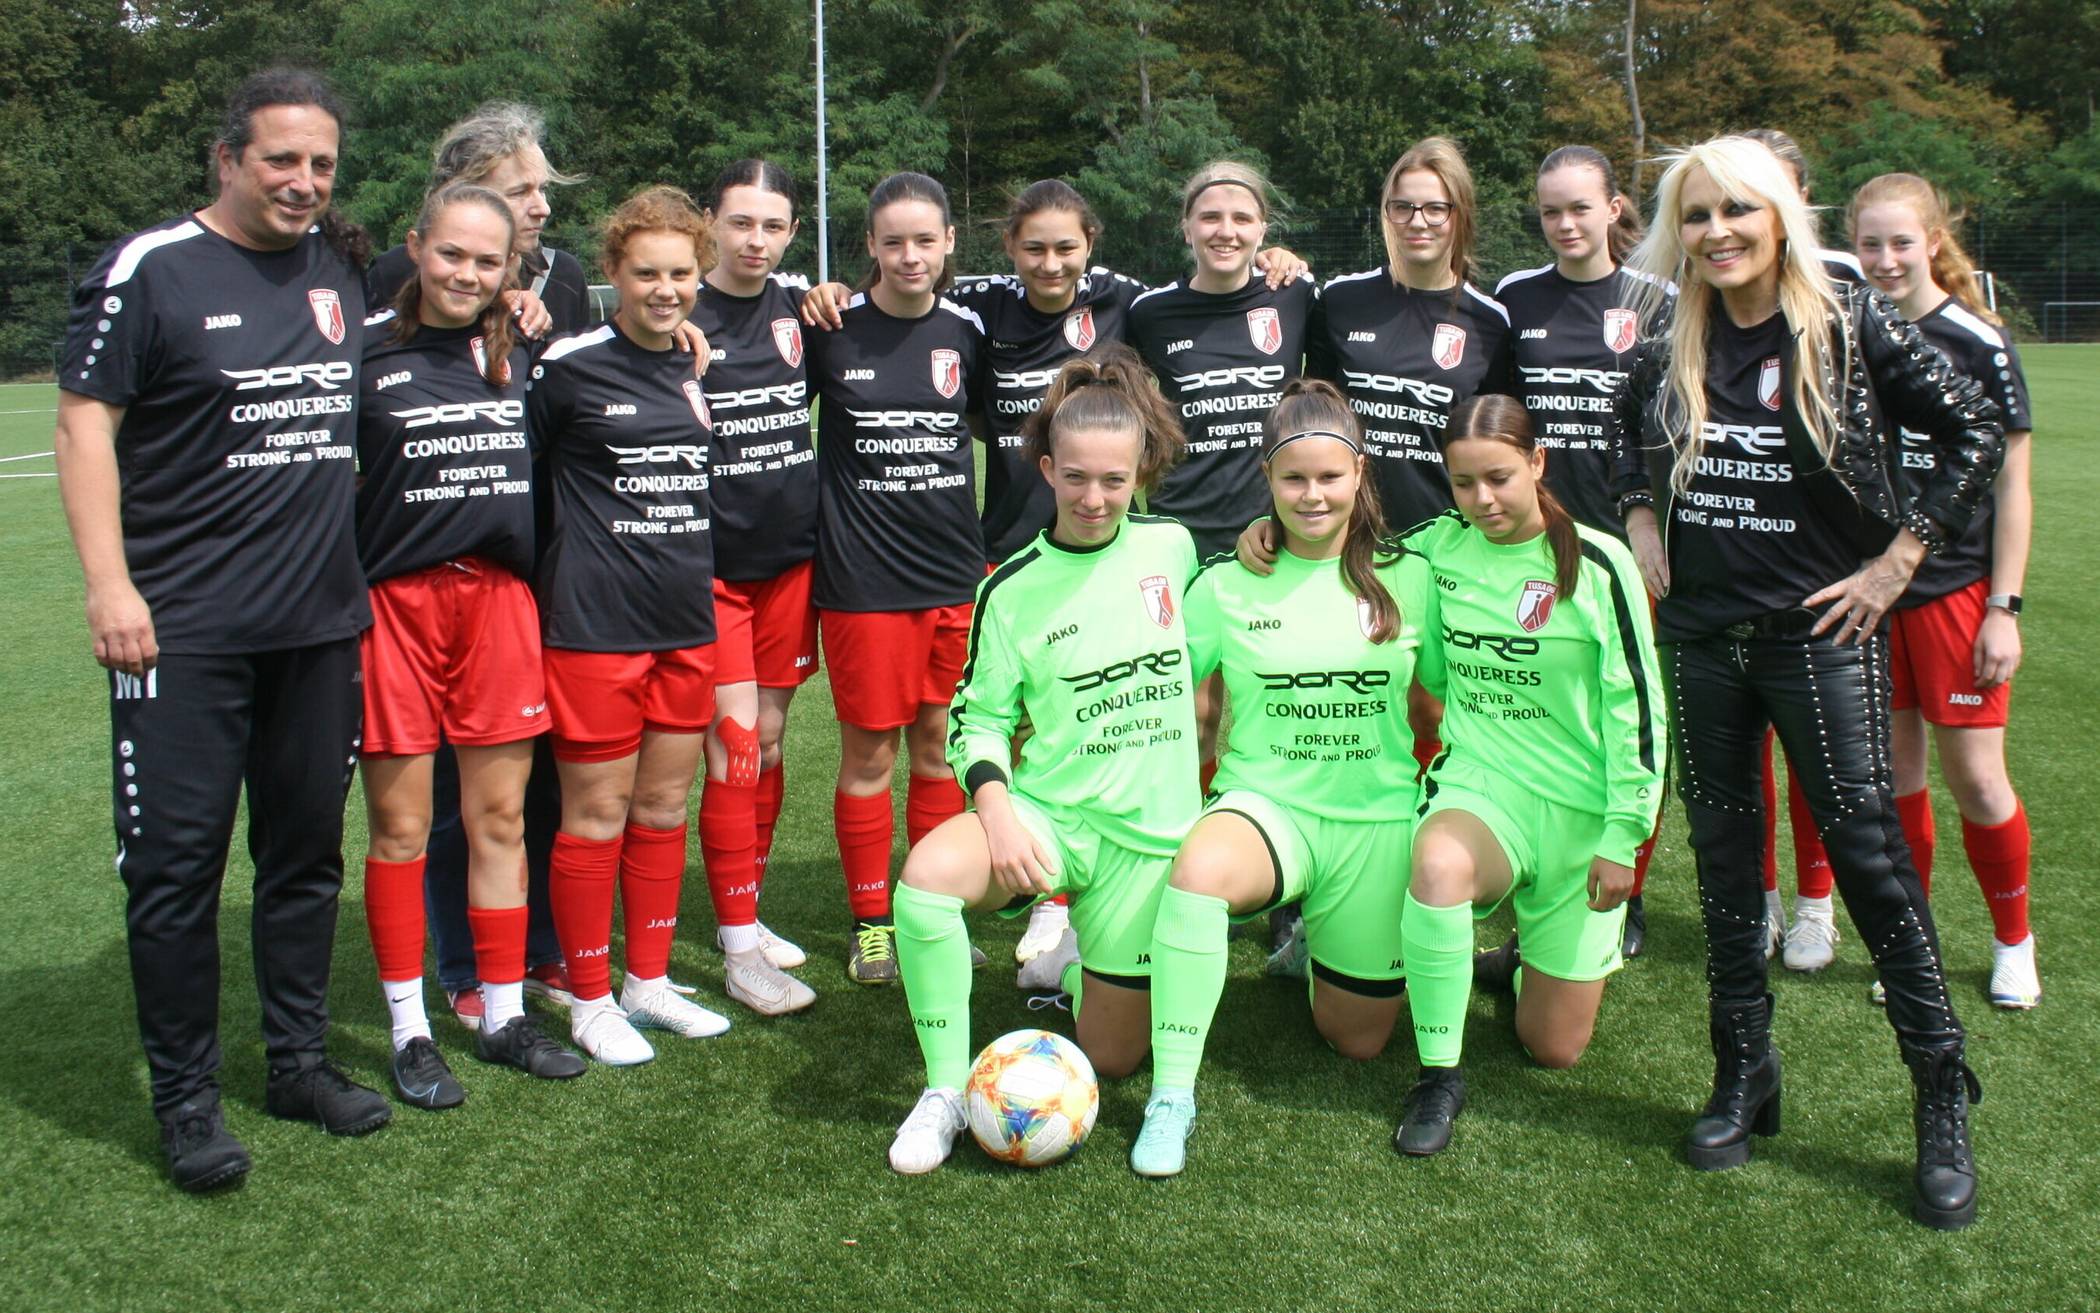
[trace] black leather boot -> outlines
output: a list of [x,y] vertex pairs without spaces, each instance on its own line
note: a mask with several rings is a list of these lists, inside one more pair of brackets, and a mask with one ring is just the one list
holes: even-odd
[[1976,1174],[1968,1130],[1969,1105],[1982,1100],[1981,1084],[1965,1062],[1960,1042],[1930,1047],[1902,1045],[1903,1056],[1914,1078],[1916,1153],[1914,1217],[1934,1229],[1951,1230],[1969,1226],[1975,1219]]
[[1645,950],[1646,922],[1642,895],[1637,894],[1628,898],[1622,938],[1622,957],[1628,959],[1638,958]]
[[1780,1055],[1770,1044],[1771,994],[1748,998],[1715,998],[1710,1000],[1710,1034],[1716,1061],[1714,1091],[1687,1137],[1687,1157],[1694,1167],[1708,1172],[1742,1166],[1751,1156],[1750,1135],[1774,1136],[1780,1131],[1781,1093]]

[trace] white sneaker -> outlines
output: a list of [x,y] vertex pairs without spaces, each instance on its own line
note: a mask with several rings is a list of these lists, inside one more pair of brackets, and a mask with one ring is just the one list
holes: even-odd
[[1840,936],[1835,926],[1830,898],[1817,899],[1797,898],[1794,919],[1784,934],[1783,964],[1786,968],[1798,972],[1817,972],[1832,965]]
[[765,1016],[781,1016],[804,1009],[815,1003],[816,995],[808,985],[774,967],[761,949],[725,956],[725,990],[732,999]]
[[613,1066],[639,1065],[651,1061],[655,1055],[653,1048],[638,1032],[609,996],[598,1000],[577,1001],[571,1009],[572,1039],[588,1055],[602,1064]]
[[949,1156],[965,1123],[959,1091],[950,1088],[927,1088],[899,1128],[887,1155],[892,1169],[901,1174],[913,1175],[931,1172]]
[[1069,925],[1069,911],[1065,905],[1046,899],[1036,903],[1031,910],[1025,930],[1014,951],[1016,963],[1024,965],[1057,948]]
[[[762,922],[756,924],[761,950],[774,968],[781,970],[790,970],[805,966],[808,956],[801,947],[777,935]],[[727,952],[719,926],[716,934],[717,948]]]
[[1993,940],[1993,966],[1989,989],[1990,1001],[1998,1008],[2010,1010],[2031,1009],[2038,1004],[2041,993],[2036,957],[2034,936],[2030,933],[2019,945],[2005,945]]
[[1029,993],[1053,994],[1062,992],[1062,978],[1067,967],[1080,958],[1075,932],[1068,927],[1062,933],[1053,949],[1036,955],[1018,969],[1016,980],[1016,987]]
[[623,981],[619,1002],[631,1027],[663,1030],[688,1038],[705,1038],[720,1035],[730,1029],[731,1023],[728,1018],[692,1002],[664,983],[647,989],[638,986],[634,977],[630,976]]
[[1768,961],[1778,953],[1786,933],[1786,923],[1783,899],[1778,890],[1766,890],[1765,941],[1764,955]]

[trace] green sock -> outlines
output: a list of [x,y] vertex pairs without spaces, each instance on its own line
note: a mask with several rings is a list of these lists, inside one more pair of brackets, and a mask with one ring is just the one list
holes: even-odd
[[1060,987],[1070,998],[1070,1012],[1075,1021],[1079,1014],[1083,990],[1083,967],[1077,959],[1067,964],[1060,977]]
[[1409,972],[1408,997],[1420,1061],[1424,1066],[1457,1066],[1461,1060],[1465,1022],[1472,984],[1473,918],[1471,906],[1429,907],[1416,900],[1410,891],[1405,900],[1401,923],[1403,955]]
[[972,976],[968,941],[963,922],[964,901],[960,898],[925,892],[899,882],[893,890],[898,966],[914,1028],[927,1069],[926,1086],[962,1089],[970,1072],[969,1019]]
[[1164,890],[1154,926],[1151,999],[1154,1089],[1192,1090],[1202,1057],[1205,1039],[1221,997],[1226,973],[1230,906],[1222,899],[1170,887]]

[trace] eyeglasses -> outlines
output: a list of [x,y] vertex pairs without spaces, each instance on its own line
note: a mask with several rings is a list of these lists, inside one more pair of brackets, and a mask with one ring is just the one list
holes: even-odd
[[1429,227],[1440,227],[1448,221],[1455,207],[1449,202],[1433,202],[1419,205],[1396,198],[1386,200],[1383,207],[1386,217],[1396,225],[1403,226],[1410,223],[1418,213]]

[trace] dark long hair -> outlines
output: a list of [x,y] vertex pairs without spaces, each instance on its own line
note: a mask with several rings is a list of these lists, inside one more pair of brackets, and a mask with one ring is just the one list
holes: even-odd
[[1017,238],[1023,222],[1036,213],[1053,210],[1072,213],[1076,217],[1091,254],[1104,230],[1102,222],[1082,195],[1067,183],[1057,179],[1041,179],[1030,184],[1014,196],[1002,224],[1002,231],[1008,239]]
[[747,158],[731,163],[718,174],[706,196],[706,208],[711,217],[719,214],[727,191],[736,186],[752,186],[762,191],[780,195],[788,201],[792,220],[798,211],[796,184],[791,174],[782,166],[769,160]]
[[[875,216],[889,205],[909,201],[924,201],[939,208],[943,229],[952,227],[953,220],[947,193],[940,182],[922,173],[904,171],[888,175],[870,193],[867,214],[867,230],[872,235]],[[932,289],[936,296],[948,289],[954,281],[952,252],[943,262],[943,268]],[[880,263],[871,259],[871,268],[856,290],[866,291],[880,281]]]
[[[1529,413],[1518,399],[1498,394],[1479,394],[1459,404],[1451,413],[1444,441],[1445,445],[1461,440],[1476,439],[1496,441],[1515,449],[1529,459],[1538,449],[1536,433]],[[1581,548],[1579,536],[1571,515],[1541,479],[1535,488],[1555,566],[1556,595],[1563,601],[1573,596],[1580,576]]]
[[[339,152],[345,140],[343,103],[327,79],[309,70],[280,67],[257,72],[242,80],[230,94],[210,153],[214,160],[220,147],[225,147],[237,160],[253,139],[255,114],[271,106],[311,106],[330,116],[337,124]],[[317,223],[324,241],[360,271],[371,261],[372,241],[363,228],[343,217],[332,204],[323,211]]]
[[1386,643],[1398,635],[1402,619],[1398,603],[1376,572],[1399,559],[1383,546],[1387,530],[1374,474],[1362,456],[1364,441],[1361,425],[1346,398],[1328,381],[1299,378],[1285,385],[1279,402],[1266,417],[1262,457],[1265,470],[1275,450],[1288,438],[1315,429],[1341,434],[1358,453],[1360,475],[1339,566],[1350,591],[1368,605],[1370,616],[1369,637],[1373,643]]
[[[506,257],[515,238],[515,219],[502,197],[491,189],[472,183],[452,183],[429,191],[412,229],[420,243],[428,243],[431,228],[445,211],[455,205],[477,205],[502,218],[506,231]],[[496,295],[483,310],[479,323],[483,344],[483,378],[500,388],[511,382],[509,363],[516,339],[511,309],[501,292],[511,285],[506,259],[506,273]],[[411,341],[420,326],[421,278],[420,268],[398,291],[392,304],[398,318],[392,332],[395,343]]]
[[1154,377],[1135,350],[1121,342],[1103,342],[1090,353],[1067,360],[1055,376],[1040,407],[1023,422],[1024,455],[1033,463],[1052,456],[1058,437],[1083,430],[1126,432],[1142,438],[1136,476],[1139,487],[1149,494],[1170,467],[1182,457],[1185,439],[1175,408],[1162,396]]
[[1573,143],[1557,148],[1544,157],[1536,174],[1540,178],[1560,168],[1579,167],[1592,169],[1601,176],[1607,199],[1617,199],[1622,203],[1620,216],[1607,232],[1607,250],[1614,265],[1620,265],[1639,242],[1645,232],[1637,204],[1622,190],[1610,159],[1594,147]]

